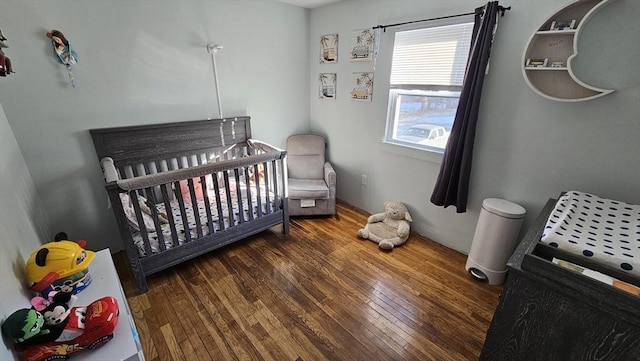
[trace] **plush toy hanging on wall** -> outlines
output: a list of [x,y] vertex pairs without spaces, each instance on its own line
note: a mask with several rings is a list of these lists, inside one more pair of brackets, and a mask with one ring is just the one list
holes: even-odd
[[0,76],[5,77],[13,72],[11,62],[9,58],[5,56],[4,52],[3,52],[2,48],[8,48],[7,39],[3,34],[0,28]]
[[61,31],[57,30],[52,30],[46,33],[47,37],[51,39],[54,51],[58,59],[67,69],[71,85],[74,87],[76,86],[71,69],[71,66],[77,63],[77,54],[73,49],[69,42]]

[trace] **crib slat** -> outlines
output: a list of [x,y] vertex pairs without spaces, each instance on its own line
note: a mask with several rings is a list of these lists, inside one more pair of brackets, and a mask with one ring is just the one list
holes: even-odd
[[258,164],[254,164],[254,182],[256,186],[257,200],[257,210],[256,215],[257,217],[261,217],[263,216],[263,212],[261,194],[260,177]]
[[168,219],[171,232],[172,240],[172,247],[179,245],[179,240],[176,228],[173,212],[171,205],[169,201],[170,198],[168,189],[170,184],[161,184],[161,190],[163,197],[163,201],[167,215],[167,219]]
[[142,237],[145,251],[147,255],[151,255],[152,251],[145,224],[143,219],[142,214],[140,207],[138,203],[137,195],[137,191],[130,191],[129,193],[130,201],[134,208],[134,213],[135,213],[139,231]]
[[[144,171],[145,175],[155,174],[158,173],[158,167],[156,162],[154,161],[150,161],[142,164],[141,164]],[[150,199],[150,193],[153,192],[155,197],[158,198],[158,194],[159,188],[157,187],[151,187],[153,188],[148,188],[139,190],[142,196],[146,198],[146,199]]]
[[168,164],[170,170],[175,170],[180,169],[179,164],[179,158],[171,158],[169,163]]
[[118,175],[119,179],[122,179],[127,178],[126,171],[125,172],[125,167],[117,167]]
[[238,210],[238,223],[240,224],[245,222],[244,209],[241,189],[241,185],[239,177],[239,170],[240,169],[236,168],[234,170],[234,174],[236,190],[236,199]]
[[138,170],[137,167],[137,165],[132,165],[130,168],[132,174],[130,178],[134,178],[141,175]]
[[146,188],[145,191],[149,196],[148,201],[151,202],[147,204],[151,212],[151,215],[153,220],[158,241],[158,245],[161,252],[166,250],[166,246],[161,226],[162,224],[159,217],[157,210],[155,206],[157,202],[155,195],[155,192],[153,188]]
[[135,172],[136,176],[143,176],[147,174],[145,167],[145,165],[141,163],[137,163],[135,167]]
[[274,194],[274,200],[277,204],[281,203],[279,202],[278,185],[278,177],[277,164],[276,160],[273,160],[272,163],[273,174]]
[[[202,226],[198,206],[197,197],[195,191],[194,182],[192,178],[188,178],[187,182],[191,199],[191,208],[195,219],[197,238],[203,237]],[[185,223],[185,232],[187,232],[190,228],[188,223]]]
[[158,163],[159,167],[158,168],[160,173],[164,173],[164,172],[168,171],[168,167],[169,161],[168,159],[162,159],[164,160],[159,160]]
[[145,175],[148,174],[154,174],[153,169],[155,166],[154,162],[148,162],[141,164],[142,168],[144,171]]
[[188,223],[185,206],[183,198],[179,181],[175,181],[174,184],[174,191],[179,207],[181,219],[184,226],[184,230],[185,242],[191,242],[191,235],[188,229]]
[[228,219],[229,227],[233,227],[235,224],[235,216],[233,211],[233,207],[230,188],[229,176],[227,171],[224,171],[223,174],[224,183],[225,187],[226,200],[228,212]]
[[188,166],[188,164],[187,157],[183,155],[178,158],[177,157],[178,164],[178,168],[180,169],[187,168]]
[[213,220],[211,209],[211,205],[209,199],[209,190],[206,181],[206,176],[201,176],[200,179],[202,187],[204,204],[207,218],[207,224],[209,229],[209,233],[214,233]]
[[249,173],[250,167],[245,167],[244,170],[245,187],[247,191],[246,195],[247,201],[248,213],[248,217],[249,221],[254,219],[253,208],[252,194],[251,190],[250,177],[251,177]]
[[218,217],[218,225],[219,230],[222,230],[227,229],[226,228],[224,224],[224,216],[221,201],[220,192],[220,188],[218,180],[218,173],[216,173],[215,176],[213,174],[212,177],[214,187],[214,191],[216,202],[217,211]]
[[267,207],[266,208],[266,214],[270,214],[272,209],[271,204],[270,193],[271,195],[271,189],[268,164],[269,163],[265,162],[263,163],[264,173],[265,191]]

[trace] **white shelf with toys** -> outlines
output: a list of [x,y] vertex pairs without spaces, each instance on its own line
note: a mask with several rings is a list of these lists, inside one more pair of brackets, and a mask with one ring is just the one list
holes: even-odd
[[97,349],[84,351],[72,356],[73,361],[92,360],[124,360],[129,361],[138,360],[143,361],[144,359],[136,327],[111,256],[109,248],[96,252],[95,257],[89,267],[89,273],[92,279],[91,284],[77,294],[78,298],[74,304],[79,305],[84,305],[106,296],[114,297],[117,301],[119,306],[119,319],[115,330],[113,339]]

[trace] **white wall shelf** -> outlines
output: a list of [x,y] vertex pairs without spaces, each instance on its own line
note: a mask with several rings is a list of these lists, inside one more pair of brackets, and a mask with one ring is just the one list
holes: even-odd
[[[578,55],[578,38],[581,30],[590,17],[607,4],[616,0],[578,0],[561,9],[548,18],[531,37],[524,52],[522,62],[523,74],[526,82],[535,92],[544,97],[555,101],[574,102],[594,99],[609,94],[615,90],[599,88],[582,82],[574,73],[571,65],[572,59]],[[528,59],[542,60],[546,59],[548,64],[544,67],[532,67],[526,66]],[[566,23],[575,21],[573,29],[567,29],[557,30],[553,29],[554,23],[561,22]],[[562,62],[562,66],[558,67],[550,66],[555,62]]]

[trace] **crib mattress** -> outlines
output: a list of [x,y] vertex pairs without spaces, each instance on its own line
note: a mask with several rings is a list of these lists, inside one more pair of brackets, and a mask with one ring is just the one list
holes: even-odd
[[[188,231],[192,241],[198,238],[197,225],[192,203],[187,201],[184,205],[188,223],[186,228],[184,224],[180,212],[180,207],[178,201],[174,199],[170,204],[178,238],[178,245],[183,244],[186,240],[186,232]],[[224,197],[221,197],[223,214],[222,221],[226,229],[239,223],[239,212],[240,208],[236,198],[232,198],[233,221],[232,223],[228,213],[228,205]],[[257,197],[253,196],[251,202],[252,204],[253,218],[273,212],[275,204],[274,197],[270,194],[271,203],[267,203],[266,197],[263,192],[260,203],[262,209],[258,209]],[[205,200],[202,198],[197,200],[198,215],[199,215],[202,233],[204,237],[212,232],[208,224]],[[132,230],[132,238],[140,257],[144,257],[148,254],[145,249],[143,237],[140,231]],[[176,246],[173,241],[171,229],[169,223],[163,223],[161,226],[164,243],[167,250]],[[213,223],[212,222],[213,233],[220,230],[219,222],[220,220],[218,213],[215,197],[210,197],[209,201],[210,205]],[[153,254],[160,252],[158,232],[146,231]],[[244,220],[251,219],[249,212],[248,202],[243,191],[243,204]],[[157,205],[158,212],[169,214],[166,210],[165,205],[161,203]]]
[[591,194],[575,191],[569,191],[560,198],[548,219],[541,240],[550,246],[559,248],[576,255],[590,259],[606,266],[626,272],[640,278],[640,206],[603,198]]

